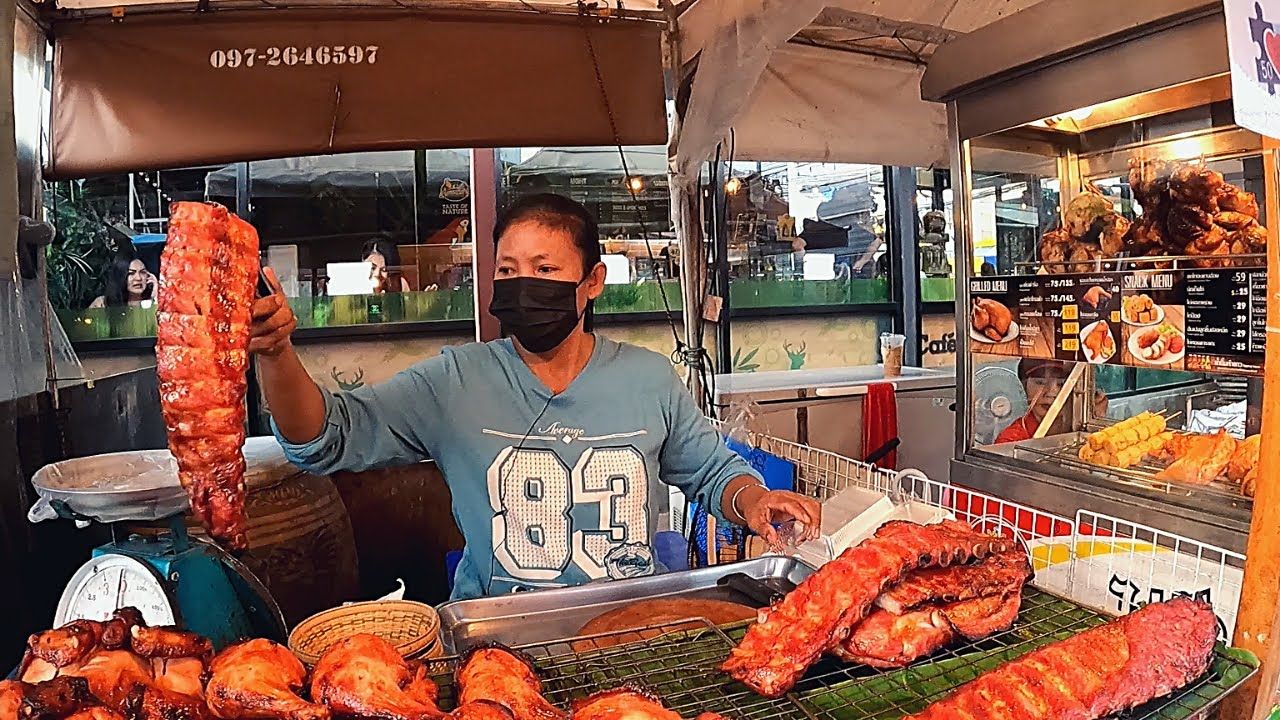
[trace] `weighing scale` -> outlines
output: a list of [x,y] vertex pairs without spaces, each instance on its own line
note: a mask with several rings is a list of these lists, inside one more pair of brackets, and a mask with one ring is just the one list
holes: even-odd
[[[57,463],[38,472],[32,481],[42,498],[28,515],[32,522],[55,517],[76,521],[82,527],[91,522],[109,525],[113,540],[92,550],[91,558],[75,572],[58,601],[53,628],[78,619],[107,620],[118,607],[138,607],[148,625],[175,625],[210,638],[217,649],[249,637],[263,637],[284,643],[288,632],[281,610],[260,580],[238,559],[215,544],[188,536],[184,510],[172,511],[186,505],[185,493],[177,483],[176,468],[164,486],[139,487],[138,476],[122,475],[120,463],[135,462],[139,453],[120,453],[107,473],[93,466],[111,460],[109,455]],[[168,451],[148,451],[144,471],[155,475],[156,453]]]

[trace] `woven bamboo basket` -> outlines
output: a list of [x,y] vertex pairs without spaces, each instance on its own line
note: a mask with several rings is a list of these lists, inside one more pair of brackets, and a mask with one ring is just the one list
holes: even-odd
[[440,625],[436,611],[430,605],[404,600],[384,600],[350,604],[320,612],[299,623],[289,635],[289,649],[307,665],[314,665],[325,651],[334,644],[356,634],[371,634],[389,641],[404,658],[419,657],[440,648],[438,636]]

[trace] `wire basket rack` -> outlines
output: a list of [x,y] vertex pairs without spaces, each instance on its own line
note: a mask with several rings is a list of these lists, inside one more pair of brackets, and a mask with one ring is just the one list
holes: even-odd
[[942,509],[980,531],[1015,537],[1029,551],[1036,572],[1033,585],[1113,616],[1129,612],[1144,604],[1186,594],[1211,603],[1218,617],[1222,639],[1229,640],[1238,606],[1244,555],[1194,539],[1114,517],[1081,509],[1071,518],[930,478],[917,470],[890,471],[831,452],[758,433],[747,433],[747,441],[753,446],[795,464],[797,491],[823,501],[851,486],[886,494],[898,504],[918,503]]

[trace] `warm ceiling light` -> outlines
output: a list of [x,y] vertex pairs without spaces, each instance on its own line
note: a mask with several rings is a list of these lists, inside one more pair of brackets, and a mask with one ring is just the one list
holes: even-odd
[[645,184],[643,177],[634,176],[627,179],[626,184],[630,191],[637,194],[643,191]]
[[730,177],[725,184],[725,192],[731,195],[735,195],[741,191],[743,184],[741,179],[737,177]]

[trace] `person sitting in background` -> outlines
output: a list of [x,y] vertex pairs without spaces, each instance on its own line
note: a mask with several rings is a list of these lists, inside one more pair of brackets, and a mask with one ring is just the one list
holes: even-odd
[[94,299],[89,308],[117,307],[151,307],[157,282],[155,275],[150,272],[143,261],[126,253],[116,253],[107,272],[104,294]]
[[[1025,389],[1028,402],[1028,410],[1026,414],[1009,425],[996,437],[996,444],[1024,441],[1033,438],[1036,431],[1048,413],[1050,407],[1063,387],[1070,372],[1070,366],[1062,362],[1050,360],[1021,359],[1018,368],[1018,375]],[[1045,435],[1056,434],[1067,431],[1070,416],[1069,405],[1065,403]],[[1094,398],[1094,415],[1105,416],[1108,402],[1105,394],[1096,391]]]
[[366,242],[362,250],[361,257],[361,262],[369,262],[372,266],[370,279],[375,281],[374,293],[379,294],[389,292],[409,292],[410,288],[404,277],[399,275],[393,279],[388,271],[388,267],[394,268],[399,265],[399,256],[395,245],[385,236],[377,236]]

